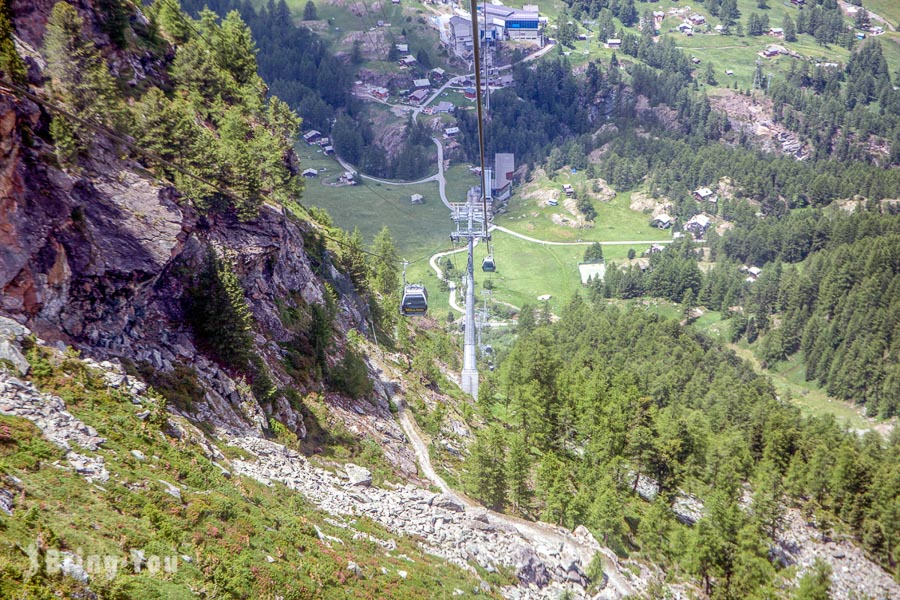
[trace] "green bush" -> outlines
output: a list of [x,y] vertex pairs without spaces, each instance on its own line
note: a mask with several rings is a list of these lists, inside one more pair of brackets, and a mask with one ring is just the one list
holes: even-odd
[[356,351],[347,348],[344,358],[336,366],[331,369],[328,375],[329,382],[335,390],[357,399],[369,394],[373,388],[372,383],[368,376],[366,364]]

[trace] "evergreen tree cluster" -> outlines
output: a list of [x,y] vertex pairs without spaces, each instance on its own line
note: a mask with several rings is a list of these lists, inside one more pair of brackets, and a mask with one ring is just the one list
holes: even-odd
[[[815,158],[833,157],[842,161],[876,161],[886,166],[900,164],[900,92],[894,88],[880,42],[870,38],[854,53],[843,70],[823,65],[814,66],[806,61],[792,63],[786,78],[778,78],[773,81],[767,93],[774,103],[774,119],[812,142]],[[890,146],[888,155],[873,154],[868,145],[873,138],[884,140]]]
[[816,380],[834,397],[865,405],[869,414],[887,417],[900,413],[900,342],[896,327],[900,319],[900,215],[865,212],[848,216],[820,211],[805,211],[777,221],[765,221],[754,227],[735,231],[718,241],[719,253],[732,260],[766,266],[757,282],[744,286],[736,301],[734,275],[722,275],[722,271],[737,272],[735,263],[724,262],[708,274],[702,297],[712,307],[724,309],[739,300],[744,313],[733,318],[733,340],[745,336],[751,342],[760,337],[759,355],[769,365],[800,352],[806,364],[806,380]]
[[332,123],[338,112],[345,111],[355,118],[360,108],[352,97],[351,89],[354,78],[351,70],[330,52],[327,45],[310,29],[294,25],[291,11],[284,0],[270,1],[263,7],[239,0],[183,0],[182,5],[189,14],[198,15],[205,7],[222,16],[234,10],[238,11],[251,30],[258,46],[257,58],[259,73],[274,93],[301,115],[307,128],[329,133]]
[[[204,11],[194,23],[169,0],[158,0],[146,10],[154,26],[125,35],[121,18],[127,6],[116,0],[106,0],[100,8],[115,44],[126,44],[132,36],[145,36],[143,42],[160,50],[171,80],[149,86],[126,105],[125,94],[111,74],[104,57],[88,37],[83,20],[73,6],[63,1],[55,5],[48,22],[44,50],[53,99],[71,114],[118,132],[127,131],[151,156],[138,153],[202,211],[232,207],[242,219],[253,219],[266,196],[282,201],[298,197],[303,186],[291,153],[300,120],[278,97],[268,97],[256,72],[256,49],[251,33],[236,11],[219,21],[213,12]],[[49,126],[60,160],[74,166],[92,144],[97,131],[82,126],[64,113],[55,113]],[[177,45],[167,55],[166,38]]]
[[[760,342],[757,351],[765,367],[800,353],[805,363],[807,380],[818,382],[832,396],[864,405],[869,414],[888,418],[900,412],[900,372],[896,325],[900,311],[900,215],[886,211],[884,215],[875,209],[847,215],[840,209],[804,209],[776,218],[761,219],[753,215],[738,218],[738,226],[721,237],[709,234],[710,255],[716,265],[704,275],[698,268],[698,255],[689,242],[677,242],[650,256],[646,267],[633,264],[624,269],[612,262],[603,281],[594,282],[593,292],[599,297],[626,299],[651,296],[682,303],[686,314],[694,303],[731,315],[731,341]],[[741,265],[765,267],[757,280],[749,281]]]
[[[50,81],[53,99],[67,109],[69,113],[107,127],[120,127],[123,123],[124,112],[119,91],[102,55],[84,33],[84,21],[72,5],[61,2],[55,5],[48,21],[44,41],[44,51],[47,61],[46,73]],[[74,163],[90,145],[95,131],[85,130],[66,114],[58,113],[53,115],[50,128],[60,159],[67,164]]]
[[[886,447],[876,432],[862,437],[841,429],[831,417],[802,418],[797,408],[776,398],[771,383],[718,344],[672,321],[639,309],[621,309],[601,303],[589,304],[576,297],[564,309],[558,323],[537,323],[521,334],[478,400],[489,426],[479,434],[467,466],[469,490],[489,503],[572,527],[584,523],[614,547],[640,548],[644,555],[699,578],[714,597],[774,597],[779,583],[778,566],[770,560],[767,551],[789,505],[800,507],[826,529],[828,520],[841,519],[877,561],[894,569],[900,533],[898,524],[900,436],[895,435]],[[678,490],[690,489],[704,502],[703,516],[692,526],[679,523],[670,507]],[[653,503],[637,497],[638,479],[652,478],[659,490]],[[739,506],[744,483],[749,483],[753,498],[748,509]]]
[[[586,97],[592,91],[597,92],[601,83],[599,77],[594,80],[597,90],[582,86],[572,73],[570,65],[563,56],[553,60],[540,61],[532,69],[523,62],[514,66],[515,87],[500,90],[491,94],[491,118],[485,122],[486,155],[492,156],[494,152],[514,152],[518,161],[537,161],[543,159],[553,146],[564,144],[567,139],[590,132],[592,118]],[[478,153],[477,119],[469,110],[456,115],[460,130],[459,139],[465,154],[470,160],[476,160]]]
[[231,257],[218,255],[210,248],[195,285],[187,293],[187,314],[198,340],[213,356],[224,364],[242,371],[247,370],[254,351],[252,336],[253,318],[246,300]]
[[674,302],[682,302],[688,292],[695,298],[699,293],[704,280],[697,264],[698,260],[691,242],[683,239],[666,247],[665,251],[650,254],[648,266],[644,269],[636,264],[621,270],[616,263],[611,263],[605,274],[604,279],[595,283],[595,290],[601,297],[627,299],[645,296],[662,297]]
[[[217,14],[224,15],[237,10],[251,29],[258,45],[257,60],[260,74],[272,91],[302,117],[305,128],[329,134],[339,155],[365,172],[378,177],[411,180],[423,177],[433,168],[435,151],[429,134],[424,142],[411,131],[411,137],[396,154],[390,155],[375,140],[375,133],[364,104],[355,99],[351,92],[355,76],[354,66],[359,60],[359,48],[355,49],[356,61],[351,57],[350,64],[335,56],[327,44],[312,30],[294,25],[290,9],[284,0],[270,0],[261,8],[246,0],[184,0],[182,4],[189,13],[198,15],[205,5]],[[317,20],[315,5],[309,1],[304,7],[303,20]],[[431,60],[422,48],[417,56],[420,68],[425,68]]]
[[169,172],[182,192],[204,210],[231,203],[241,218],[254,218],[266,195],[281,201],[298,198],[303,186],[292,151],[301,121],[286,104],[275,96],[268,96],[257,70],[256,56],[257,50],[252,33],[237,11],[231,11],[222,20],[210,10],[203,10],[197,22],[171,5],[170,0],[157,0],[149,13],[159,20],[161,34],[178,42],[170,70],[175,86],[170,98],[153,89],[140,103],[135,126],[136,136],[150,149],[205,180],[201,182],[177,172]]
[[619,190],[627,190],[645,181],[654,193],[665,195],[682,204],[684,212],[679,215],[688,219],[696,210],[696,203],[689,199],[691,190],[726,177],[731,179],[737,189],[738,196],[759,201],[766,213],[783,212],[785,208],[826,205],[837,199],[859,195],[876,200],[897,197],[900,193],[900,170],[881,168],[861,162],[841,162],[829,159],[798,161],[791,157],[773,155],[745,148],[706,144],[703,131],[692,132],[693,137],[685,139],[671,133],[652,138],[626,131],[610,137],[597,136],[597,142],[610,142],[610,147],[599,169],[600,175]]
[[629,27],[638,22],[638,14],[634,0],[565,0],[573,17],[578,20],[586,19],[595,20],[599,18],[603,19],[604,14],[608,13],[610,19],[613,15],[620,20],[624,26]]
[[26,69],[23,61],[16,50],[13,35],[14,30],[9,3],[5,2],[0,3],[0,76],[9,80],[15,83],[21,83],[25,81]]

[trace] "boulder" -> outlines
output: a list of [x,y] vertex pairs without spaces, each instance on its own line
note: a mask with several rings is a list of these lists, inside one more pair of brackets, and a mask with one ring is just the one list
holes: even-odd
[[182,498],[180,489],[172,484],[161,479],[157,480],[165,487],[164,491],[178,500],[181,500]]
[[10,363],[19,375],[23,376],[27,374],[30,368],[30,364],[15,345],[7,339],[0,339],[0,368],[2,368],[4,361]]
[[452,497],[446,494],[439,494],[432,499],[431,504],[432,507],[442,509],[451,512],[464,512],[464,506]]
[[539,588],[542,588],[549,584],[552,578],[551,572],[531,547],[521,546],[517,551],[513,557],[513,561],[516,575],[520,582],[526,585],[534,585]]
[[20,342],[31,334],[30,330],[11,319],[4,317],[0,317],[0,339],[5,339]]
[[13,493],[9,490],[0,488],[0,510],[9,516],[12,516],[15,500]]
[[372,482],[372,475],[369,470],[351,463],[347,463],[344,467],[346,473],[349,480],[350,485],[359,486],[369,486]]
[[358,578],[362,578],[363,574],[362,570],[358,564],[352,561],[348,561],[347,570]]

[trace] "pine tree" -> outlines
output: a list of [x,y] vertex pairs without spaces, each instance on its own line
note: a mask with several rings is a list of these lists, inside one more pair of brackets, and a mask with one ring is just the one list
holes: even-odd
[[638,14],[634,4],[634,0],[624,0],[620,5],[619,13],[617,15],[624,26],[629,27],[635,23],[638,17]]
[[737,7],[736,0],[723,0],[720,7],[719,17],[724,28],[730,28],[736,22],[740,15],[739,11]]
[[537,483],[540,496],[544,501],[543,520],[561,525],[565,517],[569,503],[572,498],[572,492],[565,463],[553,453],[546,453],[541,461],[537,474]]
[[473,495],[493,509],[500,509],[505,505],[507,495],[505,465],[505,443],[503,433],[498,427],[494,426],[481,431],[476,436],[475,442],[471,445],[471,453],[466,463],[468,468],[468,485]]
[[416,61],[422,68],[427,69],[431,69],[432,65],[430,56],[428,52],[425,48],[420,48],[417,52],[416,57]]
[[217,53],[218,63],[221,68],[231,74],[237,84],[241,86],[256,82],[257,78],[256,46],[249,28],[236,10],[231,10],[217,29]]
[[682,316],[685,318],[690,318],[695,307],[695,295],[693,289],[687,288],[685,291],[681,301],[682,307]]
[[76,134],[76,128],[69,118],[61,114],[57,114],[52,117],[50,124],[50,133],[53,140],[56,154],[61,163],[65,165],[72,165],[76,163],[79,156],[85,149],[83,145]]
[[586,247],[583,258],[583,262],[588,263],[598,263],[603,262],[603,253],[602,246],[598,241]]
[[120,48],[124,47],[126,43],[126,34],[129,24],[129,11],[124,0],[98,0],[97,7],[100,12],[104,17],[101,22],[101,26],[103,30],[110,38],[110,40]]
[[111,126],[115,125],[119,114],[118,95],[114,81],[103,58],[94,46],[83,34],[84,21],[70,4],[58,1],[51,12],[45,35],[45,52],[47,60],[47,72],[51,79],[53,90],[63,104],[77,115]]
[[650,506],[641,519],[639,525],[639,533],[642,544],[642,551],[653,557],[665,556],[669,545],[668,534],[672,521],[672,514],[664,499],[658,497]]
[[156,18],[163,31],[171,40],[177,44],[182,44],[186,42],[190,39],[192,31],[188,21],[188,17],[182,12],[177,3],[170,0],[155,0],[153,7],[156,12]]
[[530,333],[536,326],[535,308],[528,304],[524,304],[520,310],[517,322],[517,331],[520,335]]
[[868,11],[864,7],[860,6],[858,11],[857,11],[854,23],[857,29],[863,30],[867,30],[870,26],[871,23]]
[[528,511],[531,493],[528,483],[531,462],[525,437],[522,433],[511,435],[507,459],[506,476],[508,484],[509,499],[515,509],[520,512]]
[[253,132],[248,121],[243,113],[243,107],[236,105],[226,110],[219,127],[220,136],[217,153],[220,164],[225,167],[224,179],[230,192],[230,198],[240,219],[249,220],[255,218],[262,203],[262,185],[259,168],[259,158],[253,151],[251,144]]
[[26,71],[24,63],[16,51],[12,36],[14,30],[8,1],[0,2],[0,75],[9,80],[15,83],[24,83],[26,76]]
[[190,290],[188,316],[196,335],[215,356],[229,366],[240,369],[247,369],[253,352],[252,329],[253,319],[239,280],[230,257],[219,257],[210,247],[196,286]]
[[313,0],[308,0],[304,7],[303,16],[303,20],[306,21],[318,20],[316,5],[314,4]]
[[775,464],[770,461],[763,461],[758,466],[753,486],[754,492],[751,508],[751,513],[758,526],[768,535],[770,539],[774,540],[784,517],[785,508],[782,500],[783,490],[782,478]]
[[[183,100],[169,101],[160,89],[151,87],[136,106],[133,117],[134,131],[143,148],[168,161],[183,167],[192,168],[194,161],[193,151],[199,137],[193,114]],[[166,165],[155,165],[168,177],[175,177],[175,171]]]
[[389,229],[385,226],[376,235],[373,241],[372,251],[374,255],[371,266],[372,280],[372,288],[384,297],[397,292],[399,285],[398,259],[394,242]]
[[704,78],[705,82],[709,85],[716,85],[717,81],[715,76],[714,67],[711,62],[707,62],[705,69]]
[[368,288],[369,267],[365,254],[363,238],[361,233],[356,226],[351,234],[344,234],[340,252],[340,265],[343,271],[349,275],[355,286],[361,293]]
[[794,600],[828,600],[831,596],[831,567],[824,561],[817,558],[812,568],[801,577],[799,586],[794,596]]
[[613,479],[606,475],[595,486],[596,491],[588,513],[590,521],[593,527],[602,532],[604,544],[608,544],[610,536],[616,537],[621,534],[623,528],[625,509],[624,500]]

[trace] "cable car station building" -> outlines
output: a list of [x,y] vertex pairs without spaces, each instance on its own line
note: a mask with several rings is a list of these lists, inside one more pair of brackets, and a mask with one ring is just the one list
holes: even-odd
[[[484,45],[491,45],[501,40],[532,42],[539,46],[545,45],[543,33],[547,18],[539,15],[537,5],[526,5],[521,10],[497,4],[480,4],[479,9],[479,37]],[[442,34],[443,39],[457,56],[468,57],[471,53],[474,40],[471,19],[460,16],[452,16],[447,25],[447,35]]]
[[522,40],[531,41],[541,46],[543,45],[543,25],[546,21],[546,17],[540,18],[537,5],[525,5],[522,9],[518,9],[497,4],[480,4],[479,9],[480,15],[488,26],[492,25],[498,29],[504,39],[515,41]]

